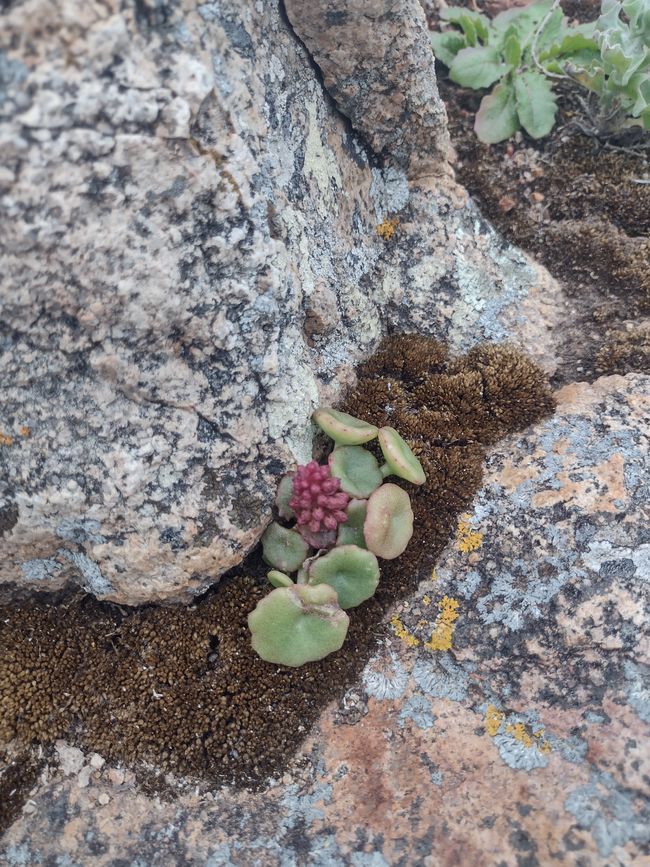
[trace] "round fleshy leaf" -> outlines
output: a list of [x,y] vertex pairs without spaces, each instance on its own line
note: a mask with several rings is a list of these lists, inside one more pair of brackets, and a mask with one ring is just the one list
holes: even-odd
[[294,474],[286,474],[280,481],[276,494],[275,503],[280,517],[286,520],[294,519],[295,515],[293,511],[289,505],[289,501],[293,495],[293,482]]
[[419,461],[401,435],[393,427],[382,427],[378,433],[379,441],[386,463],[390,470],[389,474],[393,474],[415,484],[420,485],[426,481],[424,471]]
[[332,550],[312,563],[309,573],[309,584],[317,586],[321,584],[328,585],[336,591],[340,607],[345,609],[357,606],[374,594],[379,580],[379,567],[376,556],[372,552],[354,545],[343,545]]
[[373,454],[360,446],[342,446],[337,448],[330,454],[328,461],[332,475],[339,479],[341,489],[353,497],[365,499],[382,484],[383,479],[376,459]]
[[248,623],[252,636],[252,646],[261,658],[272,663],[296,667],[308,662],[320,659],[341,648],[347,634],[349,619],[337,602],[336,592],[326,584],[316,586],[298,585],[276,589],[258,603],[255,609],[248,615]]
[[388,482],[372,494],[367,502],[367,511],[364,526],[364,535],[368,549],[383,559],[394,559],[404,552],[413,533],[413,513],[408,494],[401,487]]
[[275,567],[283,572],[294,572],[300,567],[307,556],[309,548],[307,543],[300,534],[292,530],[285,528],[274,522],[270,525],[262,536],[263,558],[268,564]]
[[270,570],[267,574],[267,578],[274,587],[288,587],[294,585],[294,582],[289,576],[282,572],[277,570]]
[[352,544],[362,548],[366,547],[365,539],[363,530],[366,514],[367,501],[364,499],[352,499],[349,503],[347,509],[348,521],[339,526],[336,542],[338,546]]
[[377,436],[379,428],[345,413],[327,407],[317,409],[312,416],[312,420],[330,437],[339,445],[358,445],[368,442]]

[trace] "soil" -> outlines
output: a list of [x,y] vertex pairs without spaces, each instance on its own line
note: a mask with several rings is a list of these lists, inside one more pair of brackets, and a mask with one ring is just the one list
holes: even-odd
[[[458,158],[456,173],[490,221],[507,239],[529,252],[561,282],[572,305],[560,347],[560,363],[555,382],[592,380],[603,374],[624,373],[633,370],[650,372],[650,183],[650,135],[640,138],[645,149],[637,153],[620,142],[602,141],[579,130],[591,124],[573,88],[556,87],[559,109],[556,126],[549,136],[537,142],[520,133],[514,141],[488,146],[480,143],[473,130],[474,116],[484,93],[462,89],[449,81],[446,67],[437,63],[439,88],[447,107],[451,136]],[[573,0],[562,4],[569,18],[583,21],[597,18],[600,0]],[[435,15],[429,14],[430,26],[435,27]],[[476,7],[494,8],[485,1]]]
[[[406,483],[415,513],[415,535],[403,556],[383,563],[381,581],[376,596],[351,612],[351,627],[342,651],[295,670],[263,662],[251,649],[246,617],[269,588],[259,550],[191,607],[147,607],[128,610],[81,594],[63,601],[43,598],[0,608],[0,743],[11,741],[22,746],[51,744],[58,738],[141,770],[143,785],[165,789],[164,777],[151,772],[150,767],[215,783],[257,787],[287,766],[324,706],[333,699],[341,700],[371,655],[390,605],[415,589],[421,576],[428,575],[481,482],[485,446],[551,413],[555,404],[542,372],[516,349],[491,345],[477,348],[461,359],[447,359],[444,347],[430,338],[398,336],[387,339],[376,355],[361,368],[359,382],[342,407],[378,425],[390,424],[402,432],[419,455],[428,479],[421,488]],[[33,755],[29,750],[0,776],[0,789],[18,778],[23,781],[1,816],[5,823],[11,821],[35,778]]]

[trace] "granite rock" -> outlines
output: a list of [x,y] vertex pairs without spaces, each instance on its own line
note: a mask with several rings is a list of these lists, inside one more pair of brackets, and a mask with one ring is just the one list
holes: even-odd
[[567,386],[559,391],[556,416],[499,444],[491,453],[482,490],[432,574],[393,612],[391,633],[338,706],[328,707],[289,771],[262,792],[209,791],[191,781],[165,781],[173,800],[153,798],[134,782],[105,767],[83,787],[58,773],[38,785],[22,815],[3,837],[0,853],[8,867],[41,863],[63,855],[73,864],[176,863],[270,867],[325,865],[368,867],[408,864],[432,867],[552,864],[628,865],[645,863],[650,851],[650,766],[646,743],[650,734],[648,509],[650,377],[628,374]]
[[[290,13],[313,57],[309,56],[276,3],[197,2],[138,3],[25,0],[0,9],[0,354],[0,593],[4,596],[75,586],[120,603],[188,601],[244,557],[267,526],[278,476],[310,455],[309,415],[316,404],[334,402],[351,378],[354,362],[369,352],[386,329],[414,328],[445,338],[458,350],[486,337],[511,337],[553,368],[552,323],[564,311],[561,293],[552,280],[494,233],[450,176],[446,162],[446,129],[420,9],[410,0],[376,4],[377,16],[359,18],[358,4],[340,4],[359,26],[356,66],[337,75],[331,50],[336,31],[315,32],[322,3]],[[341,111],[325,91],[313,59],[322,63],[325,80]]]

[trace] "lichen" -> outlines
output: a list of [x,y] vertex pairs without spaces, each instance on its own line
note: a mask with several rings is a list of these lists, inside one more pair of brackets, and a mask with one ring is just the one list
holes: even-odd
[[451,649],[455,622],[458,618],[459,601],[444,595],[438,604],[440,612],[437,618],[431,638],[423,645],[428,649],[434,651],[446,651]]
[[385,241],[390,241],[395,233],[395,232],[399,224],[398,218],[387,219],[387,218],[377,225],[376,230],[377,234]]

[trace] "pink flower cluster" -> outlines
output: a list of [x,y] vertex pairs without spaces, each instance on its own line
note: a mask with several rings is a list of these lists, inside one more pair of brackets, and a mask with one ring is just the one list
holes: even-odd
[[338,524],[347,522],[346,508],[350,497],[340,489],[340,480],[332,476],[328,465],[320,465],[314,460],[308,464],[297,468],[293,481],[293,490],[289,505],[296,515],[298,526],[306,526],[313,533],[336,530]]

